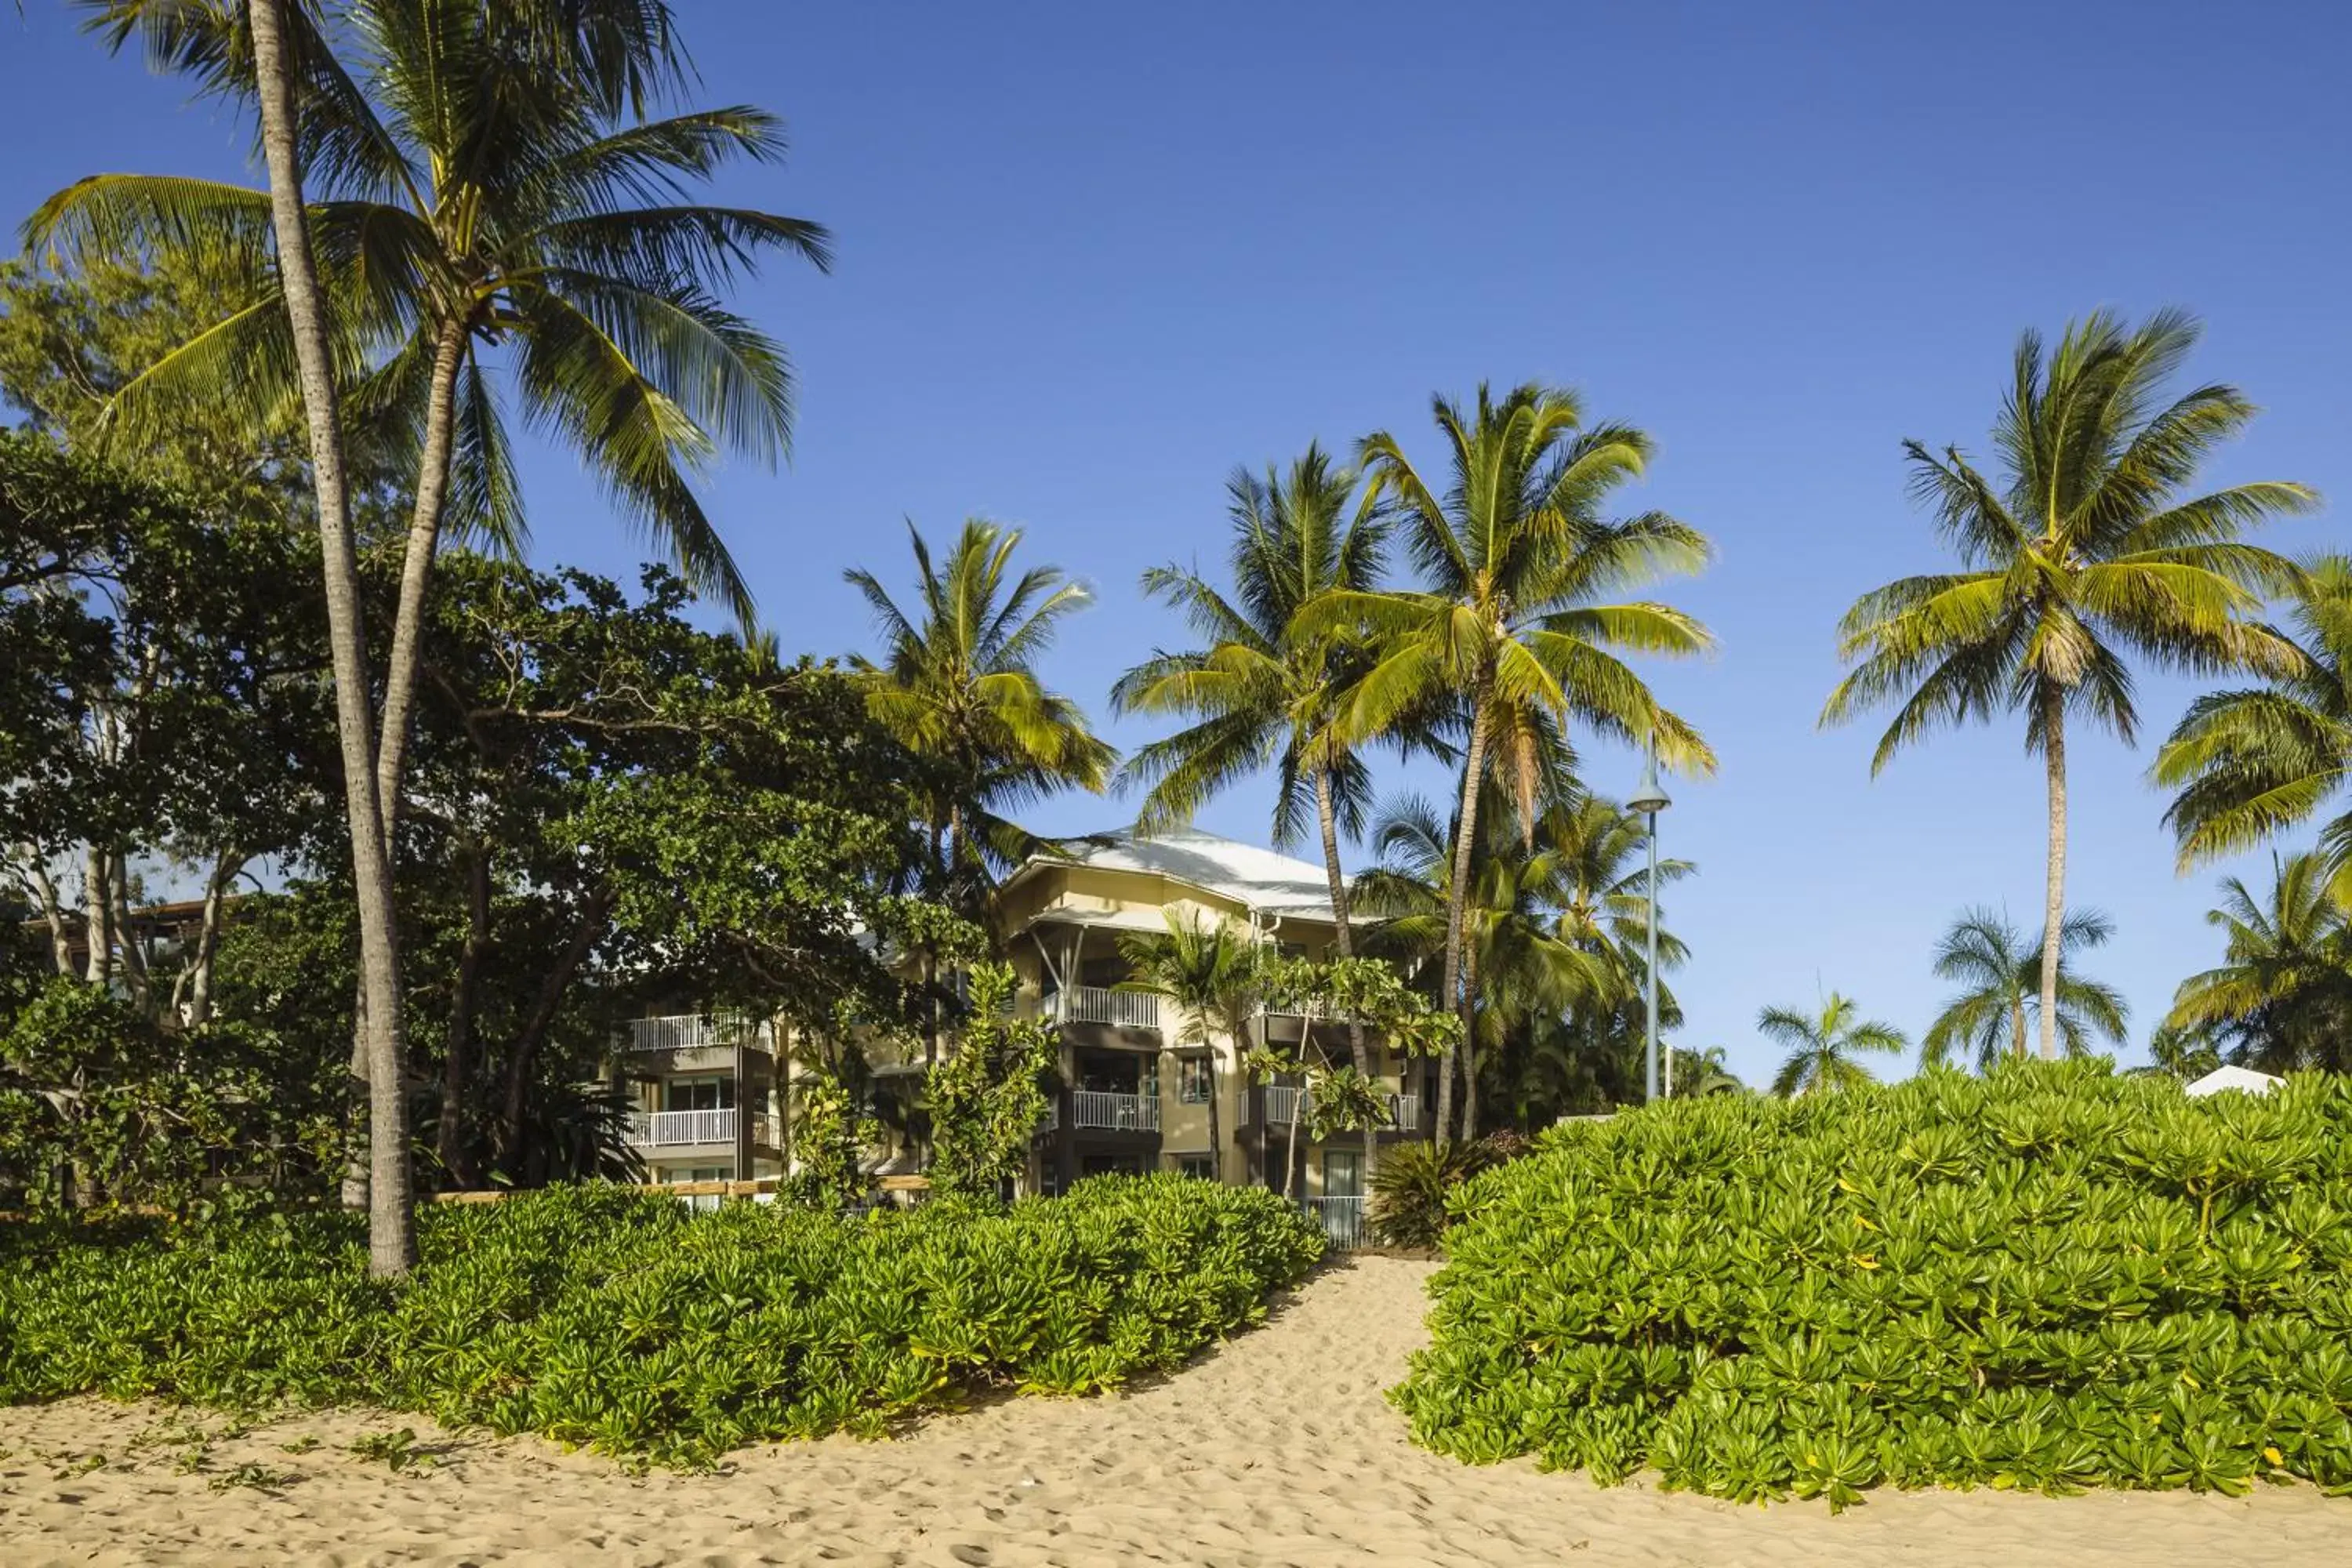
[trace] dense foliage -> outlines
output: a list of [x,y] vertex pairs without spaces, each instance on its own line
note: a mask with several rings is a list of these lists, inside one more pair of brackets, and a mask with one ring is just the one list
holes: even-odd
[[1897,1087],[1794,1100],[1717,1096],[1549,1133],[1535,1155],[1470,1184],[1434,1289],[1433,1340],[1395,1394],[1421,1442],[1474,1462],[1525,1454],[1612,1482],[1647,1465],[1669,1486],[1745,1500],[1796,1493],[1845,1505],[1874,1485],[2246,1489],[2255,1479],[2294,1477],[2352,1490],[2352,1208],[2341,1197],[2352,1168],[2352,1083],[2306,1077],[2269,1096],[2189,1100],[2162,1079],[2114,1077],[2099,1063],[2003,1066],[1983,1079],[1937,1070]]
[[531,1431],[617,1455],[691,1465],[742,1444],[845,1430],[866,1436],[989,1386],[1081,1394],[1173,1368],[1218,1335],[1259,1318],[1268,1291],[1297,1281],[1323,1252],[1321,1231],[1265,1192],[1165,1177],[1091,1179],[1068,1194],[996,1209],[947,1202],[858,1217],[749,1204],[693,1216],[677,1200],[588,1186],[425,1213],[419,1269],[399,1283],[367,1279],[362,1226],[354,1217],[269,1215],[179,1228],[126,1220],[99,1227],[0,1226],[0,1402],[96,1393],[235,1407],[362,1402],[508,1433]]

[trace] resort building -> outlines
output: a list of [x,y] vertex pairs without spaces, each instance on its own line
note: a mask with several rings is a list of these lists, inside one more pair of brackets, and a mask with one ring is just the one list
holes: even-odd
[[[1253,1045],[1295,1046],[1308,1023],[1297,1016],[1260,1011],[1241,1030],[1183,1016],[1161,995],[1121,988],[1130,976],[1118,942],[1124,933],[1165,934],[1171,921],[1217,925],[1291,955],[1323,956],[1335,931],[1322,867],[1202,831],[1187,830],[1146,839],[1118,833],[1076,847],[1070,858],[1035,857],[1007,879],[996,901],[997,941],[1019,978],[1018,1010],[1056,1024],[1060,1055],[1046,1114],[1034,1139],[1026,1191],[1055,1193],[1086,1174],[1169,1170],[1231,1183],[1281,1186],[1302,1094],[1297,1083],[1251,1084],[1240,1066]],[[656,1181],[779,1176],[791,1169],[785,1086],[772,1021],[688,1014],[637,1020],[623,1069],[638,1105],[632,1138]],[[921,1042],[876,1042],[871,1048],[874,1105],[887,1131],[888,1145],[873,1152],[877,1172],[912,1173],[919,1165],[906,1112],[923,1069]],[[1391,1117],[1382,1143],[1427,1137],[1434,1064],[1394,1056],[1376,1036],[1367,1042]],[[1363,1138],[1349,1131],[1325,1144],[1310,1142],[1302,1128],[1297,1140],[1301,1194],[1341,1207],[1361,1201]],[[1316,1042],[1336,1060],[1348,1056],[1345,1024],[1325,1019],[1314,1025]]]

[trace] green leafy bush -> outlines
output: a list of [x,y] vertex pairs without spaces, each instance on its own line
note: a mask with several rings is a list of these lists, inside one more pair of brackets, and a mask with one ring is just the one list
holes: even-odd
[[2169,1080],[2116,1078],[2099,1063],[2005,1067],[1983,1080],[1938,1070],[1895,1088],[1786,1101],[1730,1096],[1680,1102],[1545,1135],[1537,1154],[1478,1179],[1433,1286],[1433,1342],[1392,1394],[1423,1444],[1475,1463],[1527,1453],[1610,1484],[1647,1465],[1670,1486],[1737,1500],[1819,1495],[1842,1507],[1873,1486],[2195,1488],[2236,1494],[2260,1478],[2302,1477],[2340,1492],[2352,1484],[2352,1079],[2305,1077],[2268,1096],[2187,1100]]
[[677,1200],[610,1188],[547,1189],[493,1205],[432,1208],[423,1216],[421,1267],[396,1284],[367,1279],[362,1226],[341,1215],[268,1215],[196,1227],[127,1219],[99,1226],[0,1225],[0,1403],[93,1393],[231,1407],[362,1403],[674,1464],[698,1464],[740,1444],[846,1430],[865,1436],[987,1386],[1081,1394],[1173,1368],[1217,1336],[1261,1317],[1268,1291],[1299,1279],[1323,1252],[1321,1230],[1269,1193],[1166,1177],[1087,1180],[1062,1197],[990,1207],[950,1202],[858,1217],[746,1204],[693,1216]]
[[1461,1188],[1473,1178],[1524,1153],[1528,1146],[1517,1133],[1500,1132],[1468,1142],[1436,1141],[1407,1142],[1383,1153],[1372,1177],[1369,1217],[1377,1239],[1386,1246],[1419,1249],[1436,1248],[1454,1221]]

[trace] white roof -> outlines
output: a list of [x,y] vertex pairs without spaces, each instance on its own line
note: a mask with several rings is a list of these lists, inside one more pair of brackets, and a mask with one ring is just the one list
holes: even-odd
[[2222,1091],[2234,1089],[2255,1094],[2266,1093],[2283,1083],[2283,1079],[2234,1065],[2224,1065],[2186,1086],[2185,1093],[2190,1097],[2204,1098]]
[[1265,848],[1187,827],[1143,839],[1128,830],[1070,842],[1068,858],[1043,856],[1031,858],[1018,875],[1069,864],[1162,876],[1270,914],[1330,921],[1329,885],[1323,867]]

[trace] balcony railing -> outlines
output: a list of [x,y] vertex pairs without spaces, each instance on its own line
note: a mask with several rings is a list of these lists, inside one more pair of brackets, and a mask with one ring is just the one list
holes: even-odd
[[1071,1093],[1072,1121],[1074,1127],[1158,1132],[1160,1128],[1160,1103],[1155,1096],[1110,1092],[1078,1090]]
[[1299,1087],[1274,1085],[1264,1089],[1265,1119],[1268,1124],[1286,1126],[1306,1111],[1311,1110],[1311,1101],[1307,1102],[1306,1091]]
[[1421,1102],[1417,1094],[1390,1094],[1388,1100],[1392,1130],[1403,1132],[1415,1132],[1419,1129]]
[[1151,993],[1120,991],[1106,987],[1078,986],[1046,994],[1043,1003],[1045,1016],[1059,1023],[1097,1023],[1126,1028],[1157,1031],[1160,1028],[1160,996]]
[[633,1117],[632,1141],[642,1145],[657,1147],[734,1142],[736,1136],[736,1110],[715,1110],[639,1112]]
[[764,1042],[768,1026],[745,1014],[730,1012],[714,1015],[679,1015],[631,1020],[631,1045],[636,1050],[686,1050],[732,1046],[740,1041]]
[[1368,1239],[1365,1219],[1365,1197],[1356,1195],[1300,1199],[1300,1205],[1309,1215],[1320,1221],[1330,1246],[1341,1250],[1353,1250],[1363,1247]]

